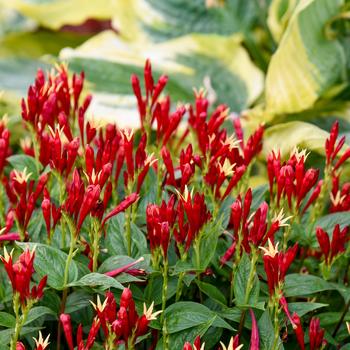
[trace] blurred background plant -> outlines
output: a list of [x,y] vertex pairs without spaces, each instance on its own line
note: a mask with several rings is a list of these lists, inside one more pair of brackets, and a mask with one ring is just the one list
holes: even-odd
[[[286,155],[296,144],[321,152],[327,134],[320,129],[328,129],[334,119],[341,119],[342,133],[350,132],[349,115],[349,77],[350,59],[349,14],[350,0],[168,0],[164,1],[150,0],[0,0],[0,115],[7,113],[14,130],[19,123],[19,100],[32,80],[38,67],[49,70],[56,61],[67,62],[71,71],[85,71],[88,87],[95,95],[89,112],[91,117],[116,120],[120,126],[137,127],[136,105],[130,83],[130,74],[141,73],[146,57],[151,59],[157,75],[165,73],[171,76],[167,89],[174,99],[183,102],[192,101],[192,87],[206,89],[210,102],[229,104],[233,116],[242,115],[245,127],[251,130],[263,121],[267,128],[264,147],[265,155],[273,148],[280,148]],[[18,126],[16,136],[20,137],[21,130]]]

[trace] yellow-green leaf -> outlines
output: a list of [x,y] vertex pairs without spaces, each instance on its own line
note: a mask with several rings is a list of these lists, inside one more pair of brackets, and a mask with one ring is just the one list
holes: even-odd
[[278,124],[267,129],[264,136],[264,148],[263,150],[265,155],[269,154],[273,150],[280,150],[282,157],[288,155],[292,150],[296,146],[323,153],[325,141],[329,134],[329,133],[312,124],[298,121],[291,122]]
[[299,2],[291,18],[280,42],[278,49],[272,57],[268,70],[266,80],[266,106],[268,111],[273,114],[278,114],[299,112],[309,108],[334,84],[340,80],[345,68],[345,57],[343,49],[338,41],[327,39],[324,33],[324,29],[326,22],[340,11],[343,0],[304,0]]

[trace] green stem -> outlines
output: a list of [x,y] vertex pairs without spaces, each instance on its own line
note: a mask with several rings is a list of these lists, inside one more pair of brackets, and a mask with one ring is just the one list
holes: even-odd
[[180,299],[182,294],[182,289],[183,279],[185,275],[185,273],[184,272],[180,272],[177,285],[176,293],[176,297],[175,299],[177,303]]
[[[196,264],[196,270],[197,268],[196,275],[199,282],[201,280],[201,276],[200,255],[200,232],[198,236],[195,240],[194,244],[194,248]],[[200,301],[202,304],[203,299],[201,290],[199,288],[199,295]]]
[[[69,287],[67,287],[69,276],[69,268],[74,256],[75,249],[77,238],[76,230],[74,229],[72,225],[69,225],[70,227],[71,235],[70,246],[66,263],[64,272],[63,285],[63,291],[61,303],[60,308],[60,314],[64,313],[68,292]],[[61,324],[59,321],[58,325],[57,336],[57,350],[61,349],[60,348],[61,334]],[[63,219],[69,220],[64,214],[63,214]]]
[[314,205],[310,216],[311,220],[311,223],[315,222],[317,218],[321,215],[324,209],[325,204],[326,196],[329,191],[331,185],[332,177],[331,172],[332,174],[332,170],[330,166],[326,166],[324,172],[324,177],[323,182],[320,193]]
[[16,292],[13,298],[15,317],[16,315],[16,320],[15,331],[11,339],[10,348],[10,350],[16,350],[17,341],[19,340],[20,333],[22,328],[25,323],[30,309],[32,304],[30,302],[25,306],[24,306],[22,311],[22,315],[21,316],[19,312],[20,308],[20,305],[19,294],[17,293]]
[[[4,186],[1,185],[0,188],[0,227],[4,227],[5,225],[5,218],[6,214],[5,213],[4,196]],[[1,173],[0,175],[0,183],[1,181]]]
[[[56,178],[58,179],[60,190],[60,203],[64,203],[64,198],[66,189],[65,182],[64,182],[59,174],[56,174]],[[60,221],[61,227],[61,242],[62,248],[65,248],[66,243],[65,220],[61,219]]]
[[252,247],[252,257],[249,275],[248,278],[247,285],[246,289],[245,296],[244,304],[247,305],[249,301],[249,297],[252,289],[253,287],[254,280],[256,268],[256,264],[258,257],[258,255],[254,247]]
[[162,309],[163,311],[161,315],[161,321],[163,336],[163,348],[164,350],[168,350],[169,349],[168,345],[167,332],[165,323],[164,318],[164,311],[166,308],[167,297],[168,281],[168,261],[165,257],[165,259],[163,259],[163,278],[162,299]]
[[98,226],[98,222],[96,221],[94,221],[93,229],[92,233],[93,239],[93,244],[92,248],[93,252],[93,258],[92,271],[95,272],[97,271],[98,264],[99,248],[99,243],[101,235],[101,231]]
[[130,207],[126,209],[125,224],[125,232],[127,244],[127,250],[128,256],[132,257],[131,256],[132,250],[131,242],[131,222],[132,218],[131,207]]
[[34,152],[35,161],[37,173],[40,174],[40,163],[39,156],[40,152],[39,148],[39,144],[35,130],[33,127],[30,123],[27,123],[28,129],[29,129],[32,136]]

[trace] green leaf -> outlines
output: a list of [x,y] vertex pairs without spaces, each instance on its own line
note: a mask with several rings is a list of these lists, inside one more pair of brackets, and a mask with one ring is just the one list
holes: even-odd
[[329,136],[329,133],[312,124],[298,121],[284,123],[275,125],[267,129],[264,136],[264,146],[263,151],[266,156],[273,150],[276,149],[280,150],[282,157],[287,156],[296,145],[310,150],[316,151],[322,154],[324,153],[324,146],[326,138]]
[[219,221],[211,222],[204,227],[202,235],[200,241],[200,264],[198,267],[193,255],[193,264],[198,270],[204,271],[207,267],[215,254],[218,238],[221,232],[221,226]]
[[138,41],[131,43],[127,42],[113,32],[105,31],[92,38],[74,50],[62,50],[60,57],[69,61],[72,70],[84,70],[95,91],[99,91],[97,99],[91,106],[91,112],[97,117],[108,119],[116,118],[121,125],[137,127],[139,123],[136,111],[136,104],[129,81],[130,74],[134,72],[140,73],[146,57],[152,56],[152,62],[156,77],[165,70],[171,77],[167,89],[174,99],[188,101],[191,97],[190,91],[192,87],[206,85],[211,95],[212,100],[218,103],[227,103],[235,111],[243,110],[260,96],[263,86],[263,74],[254,64],[241,44],[241,38],[237,36],[230,36],[226,37],[215,35],[191,34],[162,43],[156,43],[145,40]]
[[234,276],[234,289],[235,301],[236,305],[243,307],[249,306],[253,306],[258,302],[260,287],[259,280],[255,272],[252,288],[250,291],[249,296],[246,296],[248,284],[248,281],[251,269],[251,262],[247,254],[244,253],[240,262],[237,270]]
[[279,42],[287,26],[289,20],[294,10],[296,5],[298,4],[299,0],[272,0],[269,8],[268,15],[267,23],[271,33],[275,41]]
[[231,326],[228,324],[214,312],[209,309],[204,305],[193,302],[179,302],[173,304],[166,309],[164,313],[164,317],[166,321],[167,328],[168,334],[176,333],[195,326],[203,325],[209,322],[213,326],[221,327],[226,329],[233,330]]
[[64,312],[68,314],[71,314],[77,311],[89,306],[91,307],[89,300],[93,300],[93,296],[85,291],[81,290],[77,290],[79,291],[75,291],[68,295],[66,304]]
[[27,174],[29,173],[31,174],[30,179],[32,179],[37,180],[39,176],[38,172],[39,171],[37,170],[42,168],[41,164],[38,164],[35,159],[36,158],[27,155],[21,154],[17,154],[11,156],[7,158],[7,160],[11,165],[14,169],[22,172],[26,167]]
[[132,249],[132,256],[135,257],[139,257],[147,253],[149,253],[147,246],[147,242],[145,234],[141,231],[139,227],[133,223],[131,223],[131,229]]
[[16,321],[14,316],[8,313],[4,312],[0,312],[0,326],[6,327],[7,328],[11,328],[15,327]]
[[[68,257],[66,253],[58,249],[44,244],[38,243],[33,243],[27,242],[25,243],[17,242],[17,244],[23,251],[28,247],[31,251],[35,248],[35,254],[34,267],[39,276],[42,277],[46,274],[48,277],[47,284],[51,287],[55,289],[60,290],[64,288],[64,273],[66,262]],[[76,263],[72,260],[69,267],[68,283],[72,282],[76,280],[78,276],[78,269]]]
[[339,13],[343,0],[311,0],[300,2],[293,12],[278,48],[270,62],[266,78],[266,109],[273,114],[278,114],[298,112],[308,109],[339,80],[344,73],[346,60],[343,48],[337,40],[331,40],[326,37],[324,29],[326,24],[331,18]]
[[125,217],[124,213],[121,213],[111,218],[108,222],[107,230],[106,245],[109,255],[127,255],[126,242],[124,234],[125,221]]
[[28,1],[22,0],[14,0],[7,3],[8,7],[12,8],[20,12],[21,14],[34,20],[44,27],[57,30],[66,24],[79,25],[89,18],[110,19],[112,14],[117,10],[117,8],[114,1],[104,0],[92,0],[87,2],[84,0],[71,0],[67,1],[55,0],[47,0],[43,1],[39,0]]
[[[214,320],[209,320],[209,321],[203,324],[198,325],[191,328],[188,328],[179,332],[173,333],[169,335],[169,348],[172,349],[182,349],[186,341],[190,342],[192,344],[197,336],[203,337],[204,335],[212,325],[213,321]],[[163,342],[162,338],[158,341],[156,350],[162,350],[163,348]]]
[[[266,310],[262,315],[259,320],[258,322],[258,326],[260,342],[260,350],[270,350],[274,348],[274,339],[275,335],[274,333],[274,329],[268,310]],[[280,347],[275,347],[276,349],[280,349]],[[281,340],[280,339],[280,344],[282,344]]]
[[[13,328],[9,328],[11,329],[1,330],[0,333],[0,344],[6,344],[6,345],[10,343],[11,337],[14,333],[15,329]],[[38,327],[23,327],[21,330],[20,334],[23,336],[31,333],[39,331],[42,328]]]
[[[257,6],[252,2],[241,0],[234,0],[222,2],[219,6],[214,4],[210,7],[205,1],[199,0],[185,1],[187,0],[174,0],[159,2],[156,0],[145,0],[140,2],[151,6],[149,12],[138,13],[138,17],[141,25],[145,26],[148,33],[159,40],[164,40],[168,38],[177,37],[191,33],[211,33],[224,35],[228,35],[239,32],[243,32],[248,29],[257,15]],[[127,32],[128,27],[121,26],[121,32]],[[150,13],[154,16],[150,18]]]
[[54,311],[47,307],[43,306],[38,306],[33,308],[29,311],[27,319],[25,323],[25,325],[27,325],[39,318],[46,315],[50,315],[56,318],[56,314]]
[[269,187],[267,184],[263,184],[265,185],[261,185],[253,189],[252,193],[253,201],[252,199],[251,212],[256,211],[260,205],[261,205],[264,200]]
[[294,303],[288,303],[288,308],[291,314],[295,312],[301,317],[306,314],[320,308],[326,307],[329,305],[327,304],[318,303],[306,302],[296,302]]
[[219,209],[217,217],[220,218],[221,218],[222,226],[225,230],[226,229],[229,223],[231,212],[231,206],[234,201],[234,200],[231,196],[227,196],[221,204]]
[[340,213],[335,213],[329,214],[320,218],[316,221],[315,227],[321,226],[320,227],[331,235],[336,224],[338,224],[342,227],[350,225],[350,216],[345,212],[338,212]]
[[[152,278],[152,283],[148,283],[146,288],[144,294],[149,303],[155,302],[153,304],[158,305],[162,303],[162,295],[163,281],[163,277],[158,275],[159,276],[153,276],[149,277]],[[174,296],[176,292],[177,284],[178,279],[175,277],[169,277],[168,279],[167,294],[167,300]]]
[[285,279],[284,292],[285,296],[289,297],[296,296],[302,296],[312,294],[323,291],[328,290],[332,290],[336,288],[331,284],[319,277],[311,275],[288,274]]
[[222,293],[219,289],[212,284],[199,281],[200,280],[197,280],[195,281],[200,290],[209,297],[220,304],[225,305],[227,304],[225,296]]
[[[103,262],[98,269],[99,274],[100,273],[105,273],[124,266],[131,263],[135,262],[136,260],[126,255],[120,255],[118,256],[114,256],[110,257]],[[133,268],[146,269],[144,270],[149,269],[149,256],[150,255],[146,256],[145,260],[139,262],[131,267]]]
[[84,276],[79,280],[76,281],[69,284],[69,286],[76,286],[89,287],[93,288],[96,287],[100,287],[104,290],[110,288],[114,288],[123,290],[124,288],[118,281],[113,278],[103,274],[97,273],[91,273]]

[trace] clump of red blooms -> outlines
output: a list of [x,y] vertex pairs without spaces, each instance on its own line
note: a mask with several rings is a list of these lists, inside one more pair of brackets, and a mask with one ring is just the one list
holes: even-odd
[[[69,75],[67,65],[60,65],[46,75],[40,69],[21,104],[23,124],[31,137],[20,141],[24,153],[31,161],[19,169],[12,168],[10,134],[5,117],[0,122],[0,180],[3,185],[0,192],[0,242],[40,240],[42,250],[45,242],[52,249],[62,249],[66,255],[62,286],[57,292],[61,300],[58,327],[51,340],[59,348],[65,336],[68,349],[88,350],[100,342],[106,350],[122,347],[129,350],[140,348],[156,349],[161,341],[164,350],[171,349],[178,333],[168,329],[175,322],[165,310],[178,302],[186,310],[190,300],[209,306],[217,317],[229,313],[233,304],[240,313],[239,322],[228,317],[229,325],[221,319],[224,329],[223,340],[211,341],[211,349],[238,350],[249,345],[249,350],[259,350],[269,336],[277,350],[284,341],[289,347],[314,350],[325,349],[325,332],[318,317],[299,316],[288,304],[286,289],[288,270],[309,269],[308,273],[322,274],[325,279],[332,279],[332,269],[348,249],[349,226],[336,224],[331,237],[317,220],[327,214],[350,211],[350,182],[344,182],[346,161],[350,158],[350,149],[345,143],[345,136],[339,138],[339,123],[335,122],[325,143],[325,164],[323,177],[320,170],[310,165],[307,151],[296,148],[287,156],[276,150],[269,153],[265,161],[262,156],[264,126],[260,125],[254,130],[243,130],[245,119],[232,116],[227,105],[210,106],[204,90],[195,91],[193,105],[178,105],[174,108],[165,93],[168,77],[162,74],[157,81],[147,60],[142,84],[136,75],[131,76],[131,85],[135,95],[140,119],[140,130],[121,129],[115,124],[95,120],[87,115],[92,96],[83,94],[84,73]],[[32,305],[43,298],[48,276],[42,276],[38,284],[35,269],[35,251],[25,250],[15,262],[4,246],[4,255],[1,259],[13,290],[13,306],[16,318],[16,330],[11,339],[11,350],[25,350],[26,341],[19,336]],[[112,287],[106,292],[104,301],[90,292],[95,315],[84,327],[74,314],[64,313],[72,289],[79,291],[78,284],[73,287],[69,271],[71,263],[80,263],[79,276],[88,268],[91,272],[91,288],[104,282],[113,287],[112,279],[133,284],[123,289],[119,300]],[[251,180],[265,166],[269,190],[259,197]],[[189,332],[183,350],[205,350],[205,338]],[[259,328],[262,317],[270,322],[273,330],[262,338]],[[39,333],[34,346],[36,350],[45,350],[50,342]],[[33,231],[39,215],[45,232],[43,238]],[[320,268],[313,269],[312,259],[324,260]],[[344,319],[340,319],[333,333],[334,341],[339,328]],[[147,300],[148,307],[139,308],[139,300]],[[230,325],[239,330],[234,337],[230,332]],[[49,283],[50,292],[54,293],[55,286]],[[115,250],[122,256],[114,260]],[[250,317],[248,329],[245,317]],[[141,261],[147,268],[140,268]]]
[[40,281],[38,285],[34,285],[31,289],[30,287],[32,279],[33,274],[35,271],[33,266],[35,257],[35,251],[31,252],[28,248],[21,254],[16,262],[13,262],[13,252],[8,253],[5,246],[4,251],[4,256],[0,256],[0,258],[4,265],[6,272],[11,283],[14,295],[19,297],[20,303],[24,306],[30,303],[37,301],[43,297],[43,291],[46,285],[47,280],[47,276],[44,276]]

